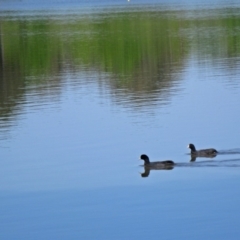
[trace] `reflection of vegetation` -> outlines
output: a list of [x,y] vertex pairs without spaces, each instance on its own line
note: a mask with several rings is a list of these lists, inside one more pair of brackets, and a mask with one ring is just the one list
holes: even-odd
[[14,105],[18,102],[17,98],[24,93],[26,86],[40,84],[48,78],[43,76],[58,76],[63,69],[66,63],[75,67],[83,65],[100,72],[107,72],[114,79],[110,84],[113,88],[124,87],[132,91],[147,90],[151,90],[162,87],[162,82],[166,89],[170,83],[172,67],[171,62],[182,62],[184,41],[180,38],[178,33],[181,25],[179,20],[173,18],[169,18],[163,13],[153,14],[146,12],[118,13],[111,15],[100,14],[92,18],[86,17],[76,18],[75,21],[49,20],[34,20],[2,21],[1,26],[1,41],[2,59],[1,63],[2,73],[2,78],[1,91],[4,98],[0,99],[2,107],[8,99],[16,99]]
[[[101,38],[99,42],[99,56],[104,56],[104,68],[119,74],[119,85],[123,85],[135,89],[156,89],[156,83],[161,77],[161,81],[171,73],[170,67],[171,63],[180,61],[183,56],[183,40],[178,36],[179,28],[179,22],[173,19],[169,19],[159,14],[159,17],[138,13],[134,17],[130,14],[118,19],[110,19],[104,22],[100,27],[101,31],[100,34],[104,34],[105,30],[110,33],[105,38]],[[113,31],[110,29],[116,29]],[[125,76],[131,76],[128,78]]]
[[221,58],[226,59],[232,58],[240,55],[240,34],[238,30],[240,26],[240,18],[238,13],[240,9],[226,9],[222,10],[211,10],[211,16],[207,10],[199,12],[195,14],[195,18],[188,21],[188,26],[185,30],[186,36],[190,38],[194,50],[200,55],[208,55],[212,60]]
[[58,47],[59,41],[56,40],[58,36],[53,36],[49,35],[49,29],[50,27],[46,21],[37,22],[18,21],[20,22],[6,22],[2,23],[2,45],[4,54],[3,57],[4,65],[4,69],[19,73],[24,76],[30,76],[42,75],[46,71],[49,73],[56,63],[56,57],[61,49]]
[[76,17],[73,21],[51,19],[46,17],[41,20],[29,20],[25,18],[18,20],[8,20],[0,22],[0,65],[1,75],[0,90],[1,94],[0,99],[1,115],[6,117],[6,112],[11,113],[15,105],[19,102],[19,98],[25,94],[26,86],[41,84],[48,80],[45,76],[57,76],[67,65],[72,67],[85,66],[99,72],[107,72],[110,77],[109,85],[113,88],[127,89],[132,94],[149,94],[152,90],[167,91],[173,84],[173,73],[181,67],[185,56],[191,45],[198,54],[206,53],[211,55],[213,59],[220,56],[225,57],[238,56],[240,52],[240,35],[236,31],[240,24],[240,17],[232,9],[222,13],[222,10],[217,10],[213,18],[202,11],[198,11],[198,15],[193,12],[194,18],[185,18],[185,12],[144,11],[113,13],[104,13],[87,16]]

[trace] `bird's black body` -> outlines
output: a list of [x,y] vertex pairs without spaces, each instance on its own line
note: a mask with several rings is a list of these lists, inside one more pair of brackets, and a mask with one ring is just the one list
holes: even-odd
[[206,149],[196,150],[195,146],[193,144],[189,144],[188,147],[189,148],[191,149],[191,153],[192,159],[196,159],[196,157],[203,157],[212,158],[216,156],[218,152],[216,149],[212,148]]
[[149,167],[153,169],[153,168],[157,169],[161,169],[162,167],[162,169],[166,168],[170,166],[174,166],[176,164],[173,161],[169,160],[162,161],[150,162],[149,157],[147,155],[143,154],[140,156],[140,160],[141,158],[144,162],[144,166],[147,167]]

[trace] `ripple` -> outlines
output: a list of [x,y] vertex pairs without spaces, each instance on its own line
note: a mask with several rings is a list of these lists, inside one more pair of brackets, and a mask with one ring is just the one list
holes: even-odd
[[210,160],[198,162],[184,163],[178,163],[177,162],[176,167],[188,167],[193,168],[198,167],[196,168],[207,167],[225,167],[229,168],[236,167],[240,167],[240,158],[235,158],[237,159],[233,159],[215,160]]

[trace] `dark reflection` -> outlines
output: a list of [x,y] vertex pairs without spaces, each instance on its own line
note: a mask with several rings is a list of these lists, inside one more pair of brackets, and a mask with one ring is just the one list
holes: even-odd
[[216,154],[212,154],[208,155],[210,154],[206,155],[208,154],[204,155],[205,154],[200,155],[196,154],[190,154],[191,157],[190,162],[195,162],[197,158],[214,158],[218,155]]
[[171,170],[175,167],[173,166],[168,166],[156,167],[152,167],[144,166],[144,172],[142,173],[141,174],[142,177],[148,177],[150,173],[151,170]]

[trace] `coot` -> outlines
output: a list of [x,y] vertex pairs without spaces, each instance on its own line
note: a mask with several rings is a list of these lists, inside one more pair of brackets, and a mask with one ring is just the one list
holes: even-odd
[[147,155],[143,154],[140,157],[140,159],[144,160],[144,165],[145,167],[156,168],[156,169],[159,168],[159,169],[161,168],[165,168],[174,166],[176,164],[173,161],[169,160],[162,161],[150,162],[149,157]]
[[207,157],[211,157],[216,156],[217,152],[218,153],[216,149],[212,148],[207,149],[197,150],[196,149],[194,145],[195,144],[189,144],[188,147],[189,148],[191,149],[191,155],[195,155],[201,157],[202,155],[202,157],[206,156]]

